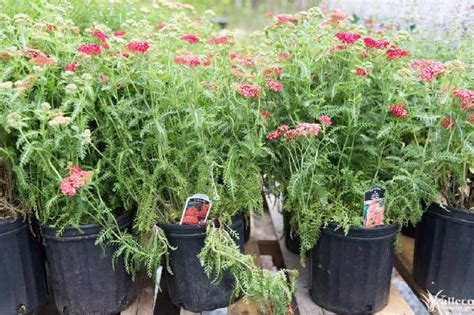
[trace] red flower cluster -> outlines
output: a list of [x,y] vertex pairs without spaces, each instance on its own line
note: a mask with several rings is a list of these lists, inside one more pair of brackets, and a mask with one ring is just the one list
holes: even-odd
[[201,60],[199,56],[197,55],[180,55],[182,56],[178,56],[174,57],[174,62],[178,64],[184,64],[189,66],[190,67],[194,67],[202,64],[203,65],[207,66],[211,64],[211,60],[207,57]]
[[258,97],[259,95],[260,90],[260,86],[246,83],[242,83],[238,86],[237,91],[240,95],[241,95],[245,97]]
[[332,125],[332,119],[327,115],[320,115],[319,117],[319,121],[323,124],[328,126],[331,125]]
[[283,89],[283,84],[280,82],[276,80],[271,79],[267,79],[266,82],[267,86],[272,90],[276,92],[281,92]]
[[342,33],[337,33],[336,36],[339,40],[345,43],[351,44],[355,42],[359,39],[361,38],[361,36],[360,34],[344,32],[340,32]]
[[119,37],[123,36],[127,33],[126,32],[122,30],[118,30],[114,32],[114,36]]
[[394,116],[402,118],[406,118],[408,115],[408,113],[406,105],[402,103],[398,104],[392,104],[390,107],[390,111]]
[[127,44],[126,47],[127,50],[132,51],[138,52],[143,54],[147,52],[147,51],[150,47],[149,43],[146,41],[132,41]]
[[61,191],[63,195],[72,196],[76,194],[78,188],[82,187],[88,182],[92,179],[92,171],[83,171],[79,166],[75,166],[70,168],[70,176],[63,179],[61,183]]
[[288,14],[279,14],[281,15],[277,15],[273,18],[275,18],[277,24],[288,23],[292,22],[296,22],[297,20],[297,19],[294,15]]
[[452,116],[448,116],[441,120],[441,124],[443,128],[448,129],[449,129],[455,126],[455,120]]
[[218,36],[210,37],[208,40],[209,43],[214,44],[224,44],[228,43],[228,37],[224,35],[222,36]]
[[434,60],[421,59],[415,60],[410,63],[410,66],[414,69],[418,70],[418,79],[426,81],[431,81],[438,76],[444,73],[445,67],[443,63]]
[[190,43],[196,43],[200,42],[200,41],[199,37],[196,36],[192,34],[186,34],[182,36],[181,39],[182,40],[186,41]]
[[91,34],[98,39],[98,40],[100,44],[103,48],[107,49],[110,47],[106,40],[110,37],[106,34],[98,30],[93,30]]
[[461,88],[457,89],[453,92],[454,96],[460,99],[460,105],[461,109],[468,110],[473,110],[474,108],[474,90],[470,90]]
[[394,49],[390,49],[386,51],[386,55],[388,60],[390,60],[408,56],[410,56],[410,52],[408,51],[396,48]]
[[355,74],[359,76],[368,76],[368,71],[365,69],[358,67],[360,68],[358,68],[355,70]]
[[57,28],[56,26],[51,24],[47,24],[46,28],[48,31],[52,31],[57,29]]
[[102,53],[101,47],[99,45],[91,43],[87,43],[79,46],[78,51],[83,54],[88,55],[97,55]]
[[90,33],[100,41],[104,41],[110,37],[106,34],[98,30],[95,30]]
[[320,124],[310,123],[298,123],[295,128],[291,129],[286,125],[280,125],[275,131],[270,133],[266,135],[266,138],[270,140],[276,139],[282,137],[289,139],[312,136],[317,136],[321,128]]
[[342,50],[346,49],[346,45],[337,45],[329,48],[329,53],[333,53],[333,52]]
[[260,112],[264,118],[269,118],[269,117],[271,113],[268,111],[262,109],[261,111],[260,109]]
[[365,46],[375,48],[386,48],[389,44],[389,42],[383,39],[364,38],[364,42]]
[[64,68],[65,71],[70,71],[75,72],[78,66],[80,66],[80,64],[76,61],[70,64],[65,65]]

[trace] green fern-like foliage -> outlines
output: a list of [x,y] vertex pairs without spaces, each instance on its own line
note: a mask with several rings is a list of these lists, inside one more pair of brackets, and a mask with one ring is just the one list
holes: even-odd
[[242,254],[231,233],[227,231],[225,227],[218,228],[209,226],[207,230],[205,245],[198,257],[206,273],[214,282],[218,282],[225,273],[230,273],[234,276],[235,282],[233,294],[235,298],[243,295],[245,299],[257,304],[262,311],[277,315],[282,315],[287,314],[296,288],[295,281],[298,272],[287,270],[280,270],[275,274],[271,271],[257,267],[254,262],[254,258],[250,255]]

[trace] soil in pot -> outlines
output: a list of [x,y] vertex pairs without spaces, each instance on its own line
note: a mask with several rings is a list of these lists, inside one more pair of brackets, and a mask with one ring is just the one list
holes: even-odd
[[15,219],[12,218],[8,219],[0,219],[0,273],[1,277],[0,284],[0,314],[5,315],[13,315],[33,312],[38,306],[44,302],[47,294],[47,289],[45,277],[45,269],[44,260],[40,253],[40,244],[33,236],[30,231],[29,224],[23,221],[19,218]]
[[[117,246],[108,246],[104,249],[95,243],[102,226],[97,224],[81,225],[80,230],[73,228],[66,228],[61,237],[57,238],[55,230],[47,226],[42,226],[50,280],[56,306],[61,314],[68,315],[101,314],[112,314],[117,313],[125,309],[136,299],[136,285],[125,271],[123,259],[119,258],[115,265],[112,261],[112,256]],[[130,212],[117,218],[118,223],[121,230],[128,229],[132,224],[133,216]]]
[[377,312],[387,305],[389,296],[391,277],[394,260],[394,246],[396,234],[398,230],[398,225],[387,225],[370,228],[351,228],[346,236],[342,228],[338,229],[335,224],[330,224],[322,230],[317,243],[311,253],[311,297],[315,303],[330,311],[342,314],[369,314]]
[[291,216],[289,213],[284,211],[283,214],[283,222],[285,247],[291,252],[295,254],[299,254],[300,252],[301,240],[298,234],[296,234],[296,230],[292,232],[292,227],[290,222]]
[[422,220],[417,226],[417,231],[415,241],[414,268],[413,272],[415,280],[422,288],[427,290],[434,295],[441,291],[439,295],[459,299],[474,299],[474,212],[450,207],[443,208],[438,204],[432,204],[424,214]]
[[[204,270],[199,261],[198,256],[204,245],[206,233],[206,225],[188,225],[168,224],[159,222],[158,226],[163,229],[171,246],[178,248],[170,252],[170,266],[173,274],[166,272],[165,274],[171,300],[176,305],[186,310],[194,312],[210,311],[230,305],[233,301],[231,300],[234,283],[234,279],[230,273],[226,273],[218,284],[213,284],[211,279],[205,274]],[[233,218],[231,229],[237,232],[240,238],[236,241],[243,253],[244,247],[244,221],[243,216],[239,215]]]

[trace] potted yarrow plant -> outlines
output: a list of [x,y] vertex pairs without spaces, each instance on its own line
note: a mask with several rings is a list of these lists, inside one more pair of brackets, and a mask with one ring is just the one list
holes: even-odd
[[4,129],[0,126],[0,245],[0,274],[2,274],[2,282],[0,286],[0,314],[12,314],[32,312],[45,300],[47,292],[44,264],[44,259],[40,249],[40,244],[37,238],[31,233],[29,224],[30,214],[25,207],[16,200],[14,179],[11,168],[16,156],[15,151]]
[[[19,152],[13,168],[17,180],[18,198],[29,208],[40,223],[44,241],[50,279],[56,305],[61,313],[76,314],[118,312],[126,308],[135,299],[136,289],[131,277],[126,273],[122,258],[114,266],[112,256],[117,245],[102,247],[95,244],[110,235],[123,235],[132,224],[133,214],[113,192],[114,170],[102,158],[100,122],[93,91],[99,84],[89,73],[80,77],[74,76],[74,69],[80,65],[73,59],[80,59],[81,52],[86,50],[80,43],[85,40],[74,26],[60,18],[50,27],[25,15],[1,19],[3,32],[7,35],[2,40],[3,85],[2,94],[2,123]],[[83,68],[96,61],[92,59],[81,58]],[[45,27],[44,32],[38,32],[38,27]],[[105,226],[107,233],[101,232]]]
[[[317,8],[295,15],[289,21],[273,24],[261,39],[277,66],[282,66],[280,80],[284,87],[282,92],[267,102],[269,116],[267,142],[275,155],[269,173],[276,169],[277,180],[283,196],[283,207],[289,215],[294,231],[300,237],[302,254],[311,249],[312,297],[316,303],[332,311],[344,313],[375,312],[387,305],[393,261],[395,236],[400,225],[409,221],[416,222],[420,219],[423,211],[421,204],[430,200],[437,194],[430,174],[426,174],[422,161],[424,157],[423,134],[418,125],[429,105],[412,102],[416,77],[408,65],[409,52],[400,48],[405,34],[387,34],[385,38],[374,38],[363,28],[334,18],[332,11],[324,16]],[[287,57],[282,61],[282,50]],[[275,56],[275,49],[281,53]]]
[[[261,193],[262,181],[258,162],[266,153],[262,143],[263,135],[262,125],[265,119],[260,112],[260,102],[266,90],[263,77],[258,71],[258,58],[236,49],[232,34],[216,33],[206,14],[192,29],[188,25],[188,16],[182,16],[181,20],[173,20],[154,37],[147,38],[151,49],[137,55],[134,66],[129,69],[137,76],[117,92],[112,89],[102,91],[102,109],[106,121],[101,123],[110,133],[121,136],[104,138],[107,149],[104,154],[108,160],[116,162],[118,187],[137,208],[135,228],[144,243],[155,230],[158,238],[169,245],[167,250],[159,253],[167,266],[165,275],[172,302],[185,309],[198,312],[227,306],[242,295],[275,314],[286,314],[294,291],[294,273],[283,270],[274,275],[270,272],[256,267],[251,256],[243,254],[243,216],[260,210],[262,201]],[[179,224],[187,198],[197,193],[206,194],[213,203],[206,224]],[[111,72],[107,74],[110,86],[120,83],[122,79]],[[148,266],[154,266],[156,261],[145,261]],[[133,34],[133,30],[124,28],[126,34]]]
[[[53,289],[57,292],[65,291],[60,286],[68,284],[83,290],[76,283],[106,277],[107,290],[114,298],[100,305],[82,300],[83,294],[55,297],[61,312],[86,313],[103,309],[119,311],[133,300],[134,287],[124,273],[124,268],[131,273],[145,265],[149,274],[154,274],[158,264],[164,264],[173,302],[185,308],[197,311],[226,306],[240,296],[248,297],[275,314],[286,314],[294,292],[294,272],[283,270],[275,274],[256,267],[251,256],[242,254],[241,216],[261,208],[261,176],[257,161],[265,155],[261,125],[265,119],[260,112],[260,100],[265,91],[264,78],[257,72],[257,58],[233,51],[233,35],[216,33],[206,14],[198,20],[189,6],[161,1],[146,18],[134,8],[130,13],[135,19],[127,19],[115,30],[99,23],[82,30],[63,18],[47,24],[22,16],[3,21],[12,32],[6,62],[14,68],[5,76],[8,82],[27,81],[23,84],[14,83],[7,90],[10,99],[4,119],[20,150],[20,161],[17,171],[20,194],[34,210],[37,218],[42,222],[49,262],[52,267]],[[212,199],[212,208],[207,225],[178,225],[186,198],[197,192],[206,194]],[[66,263],[59,253],[53,254],[53,247],[73,257],[87,257],[95,267],[91,278],[67,277],[54,267]],[[198,236],[190,252],[174,231]],[[210,289],[201,292],[198,300],[188,293],[201,284]],[[137,213],[133,227],[137,237],[127,232],[133,210]],[[75,259],[68,259],[68,269],[81,274]],[[95,242],[107,244],[105,255]],[[174,285],[183,279],[189,285],[185,288]],[[18,39],[19,34],[31,41],[26,44]],[[44,27],[45,32],[35,33],[36,27]],[[111,259],[118,260],[113,273]],[[72,246],[66,240],[82,241]],[[184,266],[182,258],[193,263]]]
[[[474,273],[471,267],[474,263],[472,252],[474,248],[474,141],[474,92],[472,88],[472,65],[467,65],[460,61],[443,62],[428,60],[422,60],[417,63],[426,68],[435,63],[440,70],[439,78],[433,79],[426,96],[434,100],[429,114],[434,118],[425,126],[426,134],[426,149],[434,182],[439,192],[439,196],[428,208],[417,228],[413,270],[415,280],[421,287],[438,296],[461,299],[474,299]],[[459,267],[453,269],[454,264]]]

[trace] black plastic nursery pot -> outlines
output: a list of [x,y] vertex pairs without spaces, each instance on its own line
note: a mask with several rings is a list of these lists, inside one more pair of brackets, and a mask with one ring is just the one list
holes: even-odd
[[[55,303],[60,313],[65,315],[104,314],[114,314],[126,309],[136,298],[136,286],[131,277],[125,270],[123,259],[119,258],[116,264],[113,264],[112,256],[117,247],[108,245],[105,249],[95,244],[98,234],[102,227],[97,224],[80,225],[80,229],[70,227],[65,229],[61,237],[55,237],[56,230],[46,225],[42,225],[47,262],[49,269],[49,278],[54,297]],[[125,230],[131,226],[134,217],[130,212],[117,218],[120,229]]]
[[314,302],[327,310],[341,314],[369,314],[377,312],[387,305],[389,295],[392,270],[394,262],[394,246],[398,225],[394,224],[367,228],[351,228],[346,236],[342,228],[337,229],[336,224],[329,224],[326,228],[322,229],[319,239],[311,253],[311,296]]
[[[208,311],[226,307],[234,302],[231,300],[234,284],[234,279],[229,272],[225,274],[219,283],[215,284],[212,281],[205,273],[197,257],[204,246],[206,231],[206,225],[188,225],[168,224],[160,222],[158,226],[163,229],[170,244],[177,249],[170,252],[170,266],[173,274],[166,272],[165,275],[171,300],[176,305],[186,310],[196,312]],[[239,237],[236,241],[243,253],[244,247],[244,221],[243,216],[239,215],[233,218],[231,229],[238,233]]]
[[417,231],[415,241],[414,266],[413,272],[415,281],[424,289],[435,295],[441,292],[440,296],[459,299],[474,299],[474,213],[466,210],[449,207],[444,208],[437,204],[432,204],[424,214],[422,220],[417,226]]
[[283,212],[283,223],[284,237],[285,247],[291,252],[295,254],[299,254],[300,252],[301,240],[299,235],[297,235],[293,230],[293,235],[292,232],[292,227],[290,222],[291,218],[290,219],[290,214],[286,212]]
[[0,315],[24,314],[33,312],[37,306],[43,303],[47,294],[47,289],[45,277],[45,269],[44,260],[40,253],[40,243],[31,235],[29,224],[23,221],[19,218],[15,219],[12,218],[0,220]]

